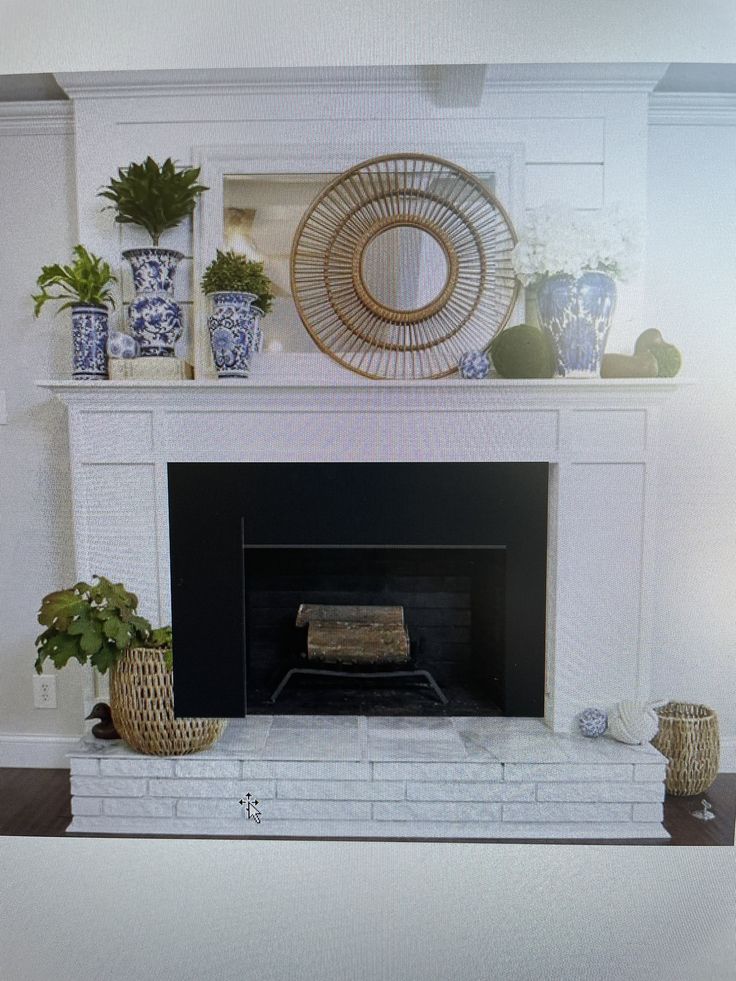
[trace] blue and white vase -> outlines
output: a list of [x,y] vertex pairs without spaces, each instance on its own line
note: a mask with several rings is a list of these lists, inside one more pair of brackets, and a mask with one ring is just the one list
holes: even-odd
[[552,276],[542,282],[537,291],[538,314],[540,325],[550,338],[555,358],[556,376],[577,378],[598,377],[616,301],[616,285],[610,277],[600,272],[585,272],[577,278],[567,275]]
[[262,353],[264,342],[264,337],[260,322],[261,317],[264,316],[263,311],[257,306],[251,306],[250,313],[253,318],[253,353],[258,354]]
[[108,336],[108,308],[75,303],[71,309],[73,353],[72,360],[72,378],[79,380],[99,380],[108,378],[108,365],[106,348]]
[[255,326],[257,318],[251,308],[253,301],[257,298],[255,294],[233,291],[212,293],[213,311],[207,320],[214,360],[219,378],[247,378],[249,373],[251,358],[254,352],[257,341]]
[[163,248],[150,247],[123,251],[123,256],[130,264],[133,274],[135,296],[129,306],[128,316],[131,333],[138,343],[140,356],[174,356],[174,346],[183,332],[181,308],[173,299],[175,270],[183,256],[180,252]]

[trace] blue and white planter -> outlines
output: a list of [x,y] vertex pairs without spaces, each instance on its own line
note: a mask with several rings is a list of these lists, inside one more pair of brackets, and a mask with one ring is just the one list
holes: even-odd
[[72,377],[77,380],[103,380],[108,378],[108,364],[106,347],[108,338],[108,308],[75,303],[71,308],[73,353],[72,358]]
[[219,378],[247,378],[250,370],[251,359],[257,348],[258,336],[256,329],[257,315],[251,308],[256,295],[243,292],[230,291],[212,293],[213,311],[207,320],[215,366]]
[[131,333],[138,343],[140,356],[174,356],[174,346],[183,333],[181,308],[173,299],[175,270],[183,256],[180,252],[168,249],[151,247],[124,251],[123,256],[130,264],[133,274],[135,295],[129,306],[128,316]]
[[556,362],[557,377],[580,378],[598,377],[616,301],[616,285],[609,276],[598,272],[586,272],[577,278],[567,275],[557,275],[544,280],[537,289],[538,321],[551,340]]
[[261,317],[264,316],[263,311],[257,306],[251,306],[250,311],[253,318],[253,353],[258,354],[262,353],[264,342],[264,337],[260,322]]

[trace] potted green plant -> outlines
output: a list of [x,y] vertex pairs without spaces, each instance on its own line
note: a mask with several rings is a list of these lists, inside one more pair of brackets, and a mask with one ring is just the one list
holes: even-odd
[[172,636],[170,627],[153,628],[148,620],[137,613],[138,598],[120,583],[114,583],[101,575],[92,584],[81,581],[68,588],[50,593],[42,601],[37,621],[46,628],[36,639],[36,671],[41,674],[48,659],[59,670],[73,658],[82,664],[89,664],[103,674],[110,670],[110,707],[114,726],[123,739],[137,751],[154,755],[178,755],[206,748],[214,743],[224,731],[224,721],[209,719],[178,719],[174,717]]
[[139,343],[141,356],[173,356],[175,344],[182,334],[181,309],[173,299],[175,271],[183,256],[181,252],[159,247],[160,236],[166,231],[176,227],[193,213],[199,196],[208,188],[197,182],[201,168],[178,167],[170,157],[160,166],[150,155],[145,161],[119,168],[117,177],[99,192],[99,196],[111,201],[117,223],[134,225],[145,229],[151,237],[152,247],[126,250],[122,254],[132,267],[135,295],[129,307],[129,321],[132,334]]
[[244,256],[234,251],[217,250],[216,257],[206,268],[202,278],[202,289],[213,301],[213,313],[207,318],[215,364],[220,378],[247,378],[252,355],[262,349],[263,337],[258,317],[271,311],[274,296],[271,282],[263,270],[263,263],[250,261]]
[[88,251],[79,243],[73,250],[74,260],[68,265],[55,264],[44,266],[36,282],[40,292],[34,295],[34,317],[38,317],[47,302],[60,302],[57,312],[71,307],[73,353],[72,358],[72,375],[74,379],[87,380],[104,379],[108,377],[106,348],[108,335],[108,304],[114,307],[115,303],[111,288],[117,281],[106,261]]

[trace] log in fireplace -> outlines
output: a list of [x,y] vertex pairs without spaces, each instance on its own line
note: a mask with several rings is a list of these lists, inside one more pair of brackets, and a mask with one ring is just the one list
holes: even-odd
[[[176,714],[242,717],[248,713],[420,715],[543,715],[548,466],[541,463],[173,463],[168,466],[170,547]],[[301,604],[328,606],[401,607],[409,639],[409,665],[309,673],[306,626],[297,616]],[[272,700],[281,680],[298,669]]]

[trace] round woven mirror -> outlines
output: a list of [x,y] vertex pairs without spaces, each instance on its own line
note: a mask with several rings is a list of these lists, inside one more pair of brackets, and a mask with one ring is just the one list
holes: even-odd
[[318,346],[343,366],[368,377],[383,379],[415,379],[439,377],[454,373],[463,352],[484,349],[509,320],[519,289],[509,260],[516,238],[508,215],[482,181],[450,162],[424,155],[383,156],[357,165],[328,184],[308,209],[295,233],[291,256],[291,290],[304,325]]

